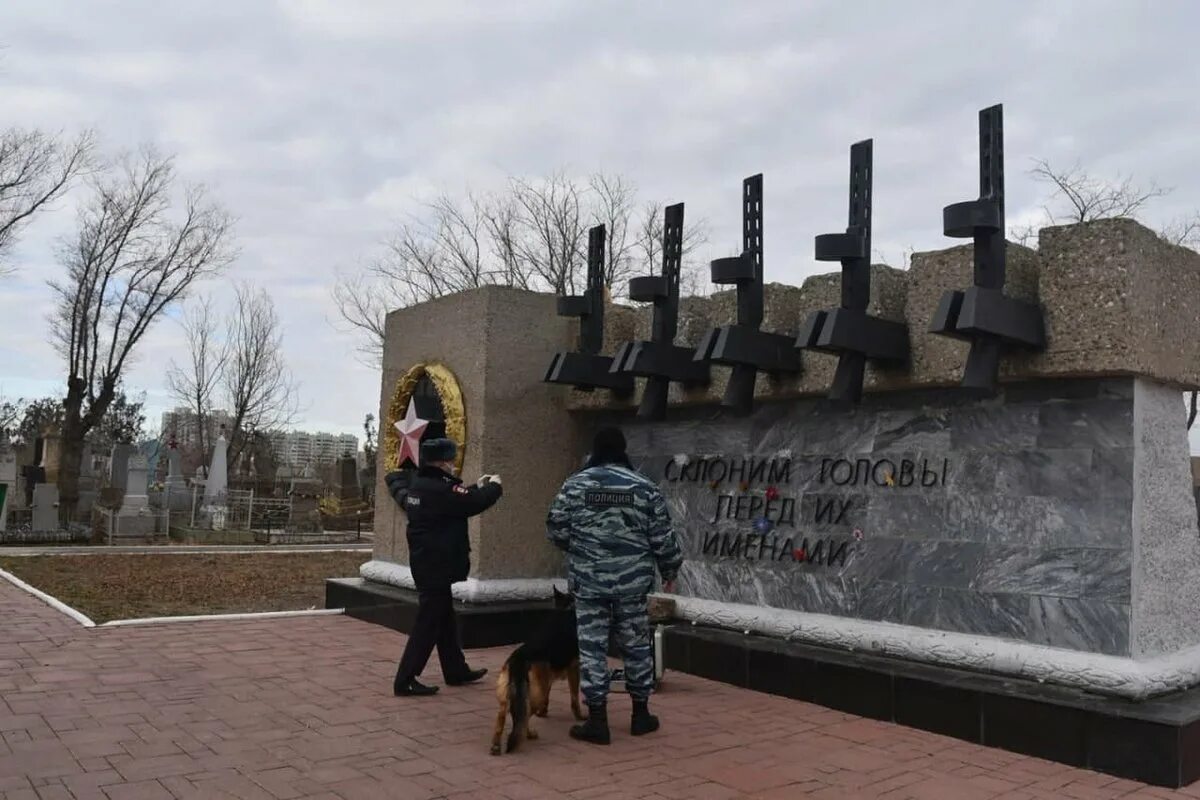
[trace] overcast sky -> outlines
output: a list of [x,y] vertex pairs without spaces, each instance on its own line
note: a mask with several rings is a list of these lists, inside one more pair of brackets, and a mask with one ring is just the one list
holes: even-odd
[[[177,155],[180,175],[205,184],[236,216],[240,256],[230,274],[269,287],[285,326],[285,355],[302,386],[303,428],[360,433],[362,416],[376,410],[380,376],[355,359],[353,338],[338,332],[329,290],[337,273],[375,252],[392,225],[436,192],[495,187],[508,175],[537,176],[558,169],[620,172],[637,184],[641,200],[686,201],[689,214],[709,220],[711,251],[724,256],[740,247],[738,194],[743,176],[762,171],[765,185],[765,261],[768,280],[796,283],[824,268],[812,260],[812,236],[844,227],[848,145],[861,138],[875,138],[875,248],[895,264],[907,248],[936,249],[954,244],[940,234],[941,206],[976,196],[976,111],[999,101],[1005,104],[1009,223],[1033,217],[1046,190],[1025,174],[1034,156],[1066,165],[1078,160],[1099,176],[1127,173],[1177,188],[1148,209],[1149,223],[1160,224],[1200,207],[1200,2],[1044,2],[597,2],[550,0],[386,2],[213,0],[209,2],[2,0],[0,9],[0,124],[68,130],[95,127],[110,152],[151,141]],[[0,284],[0,395],[58,394],[62,365],[45,341],[46,278],[57,273],[53,244],[73,223],[70,197],[27,232],[17,252],[20,273]],[[182,345],[177,322],[166,319],[148,334],[128,383],[147,392],[155,415],[169,404],[162,371]],[[210,286],[221,300],[229,285]]]

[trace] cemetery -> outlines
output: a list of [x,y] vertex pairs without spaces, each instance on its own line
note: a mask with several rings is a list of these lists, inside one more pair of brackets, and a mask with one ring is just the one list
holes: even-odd
[[471,523],[472,573],[454,589],[465,647],[518,643],[541,616],[563,573],[561,560],[545,538],[545,512],[563,478],[578,468],[593,430],[621,425],[635,465],[663,489],[686,559],[674,594],[658,596],[665,669],[789,698],[1161,786],[1185,786],[1200,778],[1200,526],[1182,394],[1200,386],[1200,306],[1177,299],[1200,296],[1200,254],[1168,243],[1133,220],[1112,220],[1043,228],[1035,251],[1005,241],[1003,111],[996,105],[979,114],[979,196],[943,208],[942,231],[966,245],[915,254],[907,272],[872,263],[872,142],[851,147],[846,231],[816,237],[815,256],[841,268],[794,286],[763,282],[765,176],[748,177],[725,213],[741,213],[743,253],[711,262],[711,280],[722,289],[708,297],[680,297],[681,203],[664,209],[661,274],[632,279],[628,304],[611,303],[600,280],[606,238],[601,226],[589,236],[587,292],[567,297],[488,286],[396,310],[387,316],[379,410],[385,434],[377,474],[374,553],[356,576],[328,581],[326,604],[353,616],[407,632],[416,607],[403,518],[381,482],[429,435],[455,439],[462,474],[503,473],[507,501]]
[[[16,448],[0,434],[0,545],[63,544],[182,544],[219,545],[351,543],[369,540],[373,515],[365,500],[356,461],[349,453],[334,464],[334,482],[330,489],[309,471],[279,479],[272,465],[243,465],[232,474],[226,458],[227,441],[221,435],[214,444],[207,464],[188,477],[182,472],[180,451],[172,440],[163,447],[139,448],[127,443],[116,443],[107,455],[86,451],[81,463],[80,490],[74,516],[64,523],[60,508],[57,480],[60,436],[50,427],[30,447]],[[156,460],[161,478],[155,481],[149,458]],[[31,460],[18,464],[20,454]]]
[[0,459],[0,800],[375,800],[1089,800],[1200,800],[1200,165],[1195,4],[760,4],[310,2],[170,5],[122,0],[98,8],[50,1],[0,7]]

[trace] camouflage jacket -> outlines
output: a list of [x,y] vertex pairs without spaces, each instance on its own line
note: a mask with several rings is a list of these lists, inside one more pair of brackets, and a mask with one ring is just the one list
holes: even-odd
[[605,464],[584,469],[567,479],[551,506],[547,519],[548,539],[568,555],[571,589],[577,597],[602,598],[645,595],[653,590],[655,567],[666,582],[675,578],[682,564],[682,554],[672,528],[665,497],[653,482],[632,469],[614,464]]

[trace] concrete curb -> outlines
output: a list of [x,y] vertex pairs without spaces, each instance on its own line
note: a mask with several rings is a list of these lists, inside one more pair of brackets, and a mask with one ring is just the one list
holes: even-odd
[[15,586],[38,598],[54,609],[68,616],[86,628],[96,628],[96,623],[85,615],[55,598],[35,588],[7,571],[0,569],[0,576]]
[[248,612],[225,614],[172,616],[113,620],[100,624],[95,627],[121,627],[184,622],[229,621],[336,615],[344,614],[344,609],[315,609],[267,612]]

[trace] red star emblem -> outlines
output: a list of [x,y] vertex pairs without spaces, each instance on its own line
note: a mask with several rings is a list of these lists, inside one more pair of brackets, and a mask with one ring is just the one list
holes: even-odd
[[411,460],[414,465],[419,466],[419,457],[421,437],[429,424],[428,420],[419,419],[416,414],[415,403],[411,398],[405,418],[394,423],[395,427],[400,434],[401,438],[397,461],[397,466],[402,467],[407,459]]

